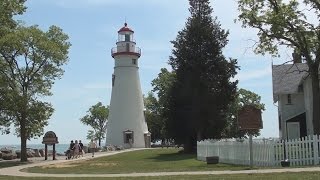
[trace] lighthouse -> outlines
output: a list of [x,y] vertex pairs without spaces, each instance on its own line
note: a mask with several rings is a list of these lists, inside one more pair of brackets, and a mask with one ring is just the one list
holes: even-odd
[[139,148],[150,147],[150,134],[148,130],[144,115],[144,105],[139,76],[139,59],[141,55],[141,48],[136,47],[136,43],[133,37],[134,31],[127,26],[126,22],[123,27],[118,32],[118,39],[115,47],[111,49],[111,55],[114,59],[114,72],[112,75],[112,89],[110,107],[108,121],[106,144],[109,145],[123,146],[125,148]]

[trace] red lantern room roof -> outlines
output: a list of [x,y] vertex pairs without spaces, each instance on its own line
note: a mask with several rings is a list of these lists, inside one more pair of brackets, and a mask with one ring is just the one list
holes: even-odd
[[134,33],[135,32],[131,29],[127,27],[127,23],[124,23],[124,27],[121,28],[118,32],[118,33],[123,32],[130,32]]

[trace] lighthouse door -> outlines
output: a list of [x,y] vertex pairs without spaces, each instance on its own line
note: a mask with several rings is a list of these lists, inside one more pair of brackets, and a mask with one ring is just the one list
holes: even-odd
[[127,130],[123,132],[124,136],[124,142],[128,148],[131,148],[133,146],[134,140],[133,131],[129,130]]

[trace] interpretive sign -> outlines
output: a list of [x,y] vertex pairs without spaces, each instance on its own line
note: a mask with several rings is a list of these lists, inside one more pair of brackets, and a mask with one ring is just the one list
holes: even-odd
[[261,109],[259,109],[252,105],[245,105],[239,110],[238,115],[238,125],[240,130],[245,130],[262,129],[263,127],[263,126],[261,114]]
[[56,152],[55,148],[55,144],[56,144],[60,143],[58,142],[58,138],[54,132],[53,131],[49,131],[47,132],[46,132],[43,138],[42,144],[45,144],[45,160],[47,160],[48,154],[48,145],[53,145],[53,160],[57,159],[55,157]]

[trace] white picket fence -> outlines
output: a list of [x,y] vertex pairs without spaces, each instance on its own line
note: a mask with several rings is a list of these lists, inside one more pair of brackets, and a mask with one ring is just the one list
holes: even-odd
[[[320,157],[319,148],[320,136],[315,135],[302,138],[290,140],[265,139],[261,140],[253,140],[253,166],[280,166],[282,160],[288,159],[290,162],[290,166],[318,165]],[[205,140],[197,142],[197,159],[205,161],[206,157],[215,156],[219,156],[219,162],[223,163],[245,165],[250,165],[249,143],[247,139],[241,142],[233,139],[226,139],[224,140]]]

